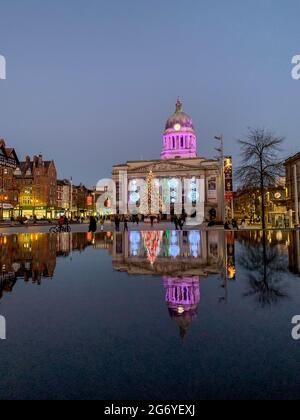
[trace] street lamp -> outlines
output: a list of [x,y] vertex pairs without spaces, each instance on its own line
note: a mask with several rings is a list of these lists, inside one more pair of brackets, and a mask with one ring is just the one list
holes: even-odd
[[219,141],[220,145],[219,147],[215,149],[219,154],[218,157],[219,161],[220,160],[221,180],[221,187],[222,191],[221,200],[221,208],[222,220],[224,224],[225,222],[225,186],[224,159],[225,159],[224,152],[224,139],[222,134],[219,136],[215,136],[215,140]]

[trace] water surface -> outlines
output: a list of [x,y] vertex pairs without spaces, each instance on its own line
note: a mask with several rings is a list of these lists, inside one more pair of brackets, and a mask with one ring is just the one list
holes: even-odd
[[180,399],[298,399],[300,394],[300,343],[291,339],[291,318],[300,312],[300,266],[299,233],[269,232],[264,235],[260,232],[236,233],[190,231],[181,233],[167,230],[154,232],[100,233],[95,235],[77,234],[50,235],[44,234],[24,234],[0,237],[1,279],[0,314],[6,316],[8,340],[0,342],[0,399]]

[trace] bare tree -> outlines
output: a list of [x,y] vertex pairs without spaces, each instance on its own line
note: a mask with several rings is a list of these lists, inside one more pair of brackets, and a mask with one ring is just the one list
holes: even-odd
[[241,153],[242,159],[241,164],[236,171],[236,176],[241,188],[250,188],[252,187],[260,189],[262,202],[262,228],[266,230],[265,203],[265,196],[266,188],[275,185],[278,178],[283,175],[284,161],[278,157],[284,138],[278,137],[263,129],[250,129],[246,140],[239,140],[239,144],[241,148]]
[[243,295],[246,297],[256,297],[260,306],[265,307],[278,303],[280,300],[288,298],[287,292],[283,283],[284,276],[287,272],[287,262],[285,257],[280,252],[276,246],[268,245],[267,244],[266,232],[264,230],[261,243],[254,243],[250,241],[243,245],[244,248],[239,259],[239,263],[246,271],[249,286],[248,291]]

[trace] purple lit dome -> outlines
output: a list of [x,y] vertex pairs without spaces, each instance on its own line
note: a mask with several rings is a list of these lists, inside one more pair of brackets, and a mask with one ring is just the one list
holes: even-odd
[[166,124],[166,130],[174,130],[176,126],[186,129],[190,129],[194,131],[194,128],[192,118],[183,111],[183,105],[179,98],[176,104],[176,111],[168,120]]

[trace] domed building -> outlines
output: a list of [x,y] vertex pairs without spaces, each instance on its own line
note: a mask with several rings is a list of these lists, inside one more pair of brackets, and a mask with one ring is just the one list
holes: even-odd
[[[184,110],[183,104],[178,98],[175,111],[168,119],[164,127],[160,159],[154,160],[131,160],[124,164],[113,166],[112,177],[116,191],[110,197],[115,206],[111,211],[121,214],[138,214],[146,216],[160,216],[164,219],[172,216],[176,205],[176,213],[184,211],[193,218],[192,224],[200,225],[206,220],[222,220],[222,194],[224,190],[224,185],[221,174],[219,161],[202,157],[197,155],[197,135],[192,119]],[[148,205],[150,185],[154,179],[154,186],[151,190],[155,189],[155,206]],[[144,209],[149,208],[148,214]]]
[[161,153],[161,159],[168,159],[193,158],[197,158],[197,138],[193,123],[192,118],[183,111],[183,103],[178,99],[176,105],[176,111],[167,121],[163,139],[163,149]]

